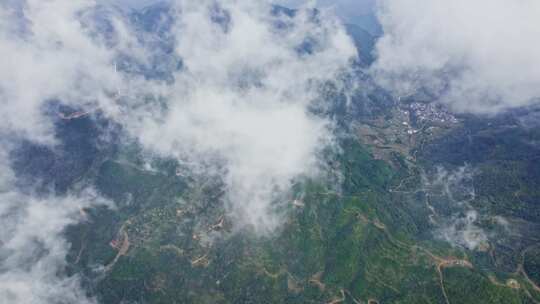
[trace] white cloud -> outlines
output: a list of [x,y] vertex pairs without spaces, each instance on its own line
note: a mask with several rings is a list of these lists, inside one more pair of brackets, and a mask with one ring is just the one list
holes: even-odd
[[[331,141],[331,121],[310,113],[308,109],[319,95],[318,86],[325,81],[331,81],[346,68],[355,54],[354,46],[338,22],[329,16],[323,16],[320,23],[312,22],[307,11],[302,11],[294,18],[270,15],[270,5],[245,1],[226,1],[218,8],[214,1],[180,1],[176,9],[181,12],[174,30],[177,41],[176,52],[182,59],[185,68],[175,74],[175,83],[166,89],[168,113],[149,116],[146,107],[142,113],[136,113],[141,119],[131,119],[125,122],[146,147],[165,155],[188,160],[196,165],[218,158],[225,167],[226,201],[239,226],[249,225],[259,232],[273,231],[281,218],[272,214],[272,204],[281,192],[287,190],[292,180],[300,175],[309,173],[317,168],[317,153]],[[301,54],[297,49],[309,39],[313,45],[313,52]],[[275,25],[278,20],[287,25],[279,30]],[[215,23],[217,13],[222,23]]]
[[[337,20],[323,12],[316,22],[306,10],[293,17],[271,15],[269,3],[246,1],[225,1],[219,10],[214,1],[179,1],[177,5],[181,12],[171,34],[177,41],[175,53],[182,58],[184,69],[175,72],[173,82],[146,80],[143,76],[115,71],[114,64],[118,54],[128,55],[144,64],[154,50],[140,44],[129,26],[113,13],[113,34],[117,40],[111,43],[96,35],[92,19],[87,13],[95,7],[95,1],[73,0],[29,0],[22,3],[15,1],[0,4],[0,57],[9,59],[0,62],[0,134],[54,146],[55,140],[52,118],[44,114],[48,99],[56,99],[76,107],[100,107],[107,117],[119,123],[148,150],[166,156],[189,161],[192,167],[219,171],[226,185],[226,203],[239,228],[248,226],[260,233],[273,231],[281,220],[272,206],[287,189],[294,178],[317,171],[319,151],[332,142],[332,120],[312,114],[309,107],[323,107],[326,101],[319,99],[321,83],[332,80],[347,67],[355,52],[354,46]],[[4,228],[0,233],[0,303],[90,303],[77,278],[65,275],[66,257],[69,246],[63,235],[64,228],[81,220],[80,208],[103,202],[89,194],[60,197],[38,197],[18,192],[14,186],[6,146],[2,146],[0,157],[2,176],[0,183],[0,219]],[[149,101],[148,96],[155,96],[160,102]],[[281,28],[274,26],[279,20]]]
[[66,256],[70,247],[64,236],[65,228],[85,220],[82,209],[98,205],[110,205],[110,203],[102,199],[91,189],[78,194],[71,194],[59,197],[53,195],[37,197],[20,191],[15,185],[16,180],[15,173],[11,170],[8,156],[10,145],[3,141],[0,151],[0,222],[2,226],[0,233],[0,303],[37,304],[62,303],[94,303],[95,301],[87,296],[81,287],[79,279],[76,275],[68,276],[65,270],[66,264]]
[[114,54],[96,39],[91,38],[88,31],[80,22],[81,13],[93,7],[93,1],[44,1],[31,0],[23,2],[15,1],[0,4],[0,55],[3,59],[0,63],[0,136],[0,219],[2,226],[0,233],[0,303],[40,304],[45,303],[94,303],[82,289],[77,276],[68,276],[65,271],[67,253],[70,247],[64,237],[64,231],[68,226],[84,220],[80,209],[106,203],[91,191],[59,197],[51,195],[45,197],[33,195],[31,189],[19,190],[15,184],[15,174],[11,171],[9,153],[12,148],[12,140],[24,139],[43,144],[54,145],[55,141],[52,119],[45,114],[47,101],[51,99],[59,99],[66,103],[78,106],[104,98],[106,91],[115,88],[118,80],[110,61]]
[[485,249],[488,242],[488,234],[477,224],[481,216],[470,204],[475,198],[475,192],[473,182],[475,171],[469,166],[465,165],[452,171],[449,171],[442,167],[437,167],[435,172],[430,176],[423,175],[423,185],[429,196],[428,204],[433,212],[440,212],[434,214],[436,221],[433,222],[437,228],[434,231],[435,237],[446,241],[453,246],[458,246],[473,250]]
[[63,235],[64,231],[68,225],[75,224],[83,220],[82,209],[103,202],[90,192],[80,196],[36,198],[13,191],[0,193],[0,219],[2,223],[2,230],[0,234],[0,303],[36,304],[45,303],[93,303],[94,301],[86,296],[85,292],[81,289],[79,280],[77,276],[69,276],[65,273],[66,257],[69,247]]
[[499,0],[457,1],[431,0],[418,0],[390,1],[384,0],[380,2],[379,15],[385,33],[377,45],[378,59],[372,70],[380,81],[399,94],[407,94],[422,86],[437,95],[439,100],[450,105],[454,110],[466,112],[492,113],[509,108],[532,104],[540,95],[540,42],[537,38],[540,34],[540,2],[533,0],[509,1]]
[[442,228],[437,231],[440,237],[453,245],[456,245],[464,247],[470,250],[484,250],[488,243],[488,237],[484,230],[480,227],[477,224],[479,213],[474,210],[469,210],[462,216],[456,217],[450,222],[448,226]]
[[[0,24],[0,57],[7,59],[0,61],[0,114],[3,118],[0,122],[0,130],[4,133],[12,133],[42,142],[49,142],[53,140],[52,136],[51,123],[42,113],[45,102],[49,99],[57,98],[65,102],[79,105],[100,99],[105,89],[113,90],[119,79],[115,76],[111,60],[114,54],[88,36],[79,19],[80,13],[91,8],[92,2],[79,0],[69,1],[42,1],[30,0],[23,4],[23,9],[3,10],[5,24]],[[12,27],[6,24],[21,24],[22,31],[14,33]]]

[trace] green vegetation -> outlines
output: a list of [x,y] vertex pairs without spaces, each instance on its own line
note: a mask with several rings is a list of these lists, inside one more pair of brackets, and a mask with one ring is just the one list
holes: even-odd
[[[187,171],[177,175],[178,164],[174,160],[155,158],[146,165],[141,151],[134,144],[117,147],[114,151],[102,151],[89,161],[84,176],[76,179],[92,181],[100,193],[115,203],[115,209],[103,207],[83,211],[90,221],[70,228],[66,233],[72,245],[68,258],[70,273],[81,273],[84,282],[102,303],[334,303],[520,303],[538,303],[540,294],[536,288],[540,279],[540,266],[537,231],[540,170],[532,150],[521,151],[521,158],[508,158],[509,146],[519,144],[511,139],[493,139],[498,130],[489,131],[483,126],[476,126],[472,137],[481,143],[476,150],[465,149],[458,130],[428,142],[422,141],[423,149],[417,151],[420,160],[416,164],[407,153],[415,150],[402,140],[394,151],[377,154],[374,147],[362,144],[355,138],[342,139],[340,152],[327,152],[329,177],[297,179],[285,206],[284,223],[274,234],[262,237],[246,231],[234,231],[234,223],[222,201],[223,185],[217,177],[191,177]],[[498,238],[482,250],[470,250],[444,242],[434,236],[438,224],[434,220],[449,219],[454,211],[467,211],[461,206],[452,206],[454,199],[421,187],[425,174],[440,164],[450,171],[462,165],[468,160],[475,171],[474,185],[475,195],[468,204],[483,215],[476,225]],[[502,225],[512,219],[512,230]]]
[[[206,186],[192,182],[190,186],[176,175],[148,171],[135,161],[110,160],[103,163],[98,172],[98,189],[117,203],[120,211],[100,210],[92,211],[93,224],[79,226],[76,235],[84,234],[84,245],[78,263],[82,269],[93,264],[111,265],[95,287],[103,303],[137,302],[154,303],[303,303],[315,302],[356,303],[375,300],[381,303],[445,303],[445,293],[451,303],[468,303],[481,296],[485,303],[519,303],[528,298],[522,292],[491,283],[482,271],[452,265],[438,266],[447,257],[467,258],[449,247],[435,242],[424,242],[418,239],[422,217],[400,201],[406,198],[403,193],[387,191],[412,174],[405,165],[394,168],[382,160],[375,160],[367,149],[353,139],[342,142],[343,151],[332,164],[343,174],[340,187],[318,180],[303,180],[295,186],[295,192],[301,196],[301,206],[291,206],[285,226],[273,235],[261,238],[247,233],[229,232],[227,220],[219,230],[212,229],[223,217],[225,208],[209,198],[219,195],[219,184],[205,182]],[[123,228],[129,237],[129,250],[112,264],[118,251],[108,243],[119,236]],[[402,183],[402,188],[407,191],[409,183]],[[165,168],[171,165],[163,161]]]

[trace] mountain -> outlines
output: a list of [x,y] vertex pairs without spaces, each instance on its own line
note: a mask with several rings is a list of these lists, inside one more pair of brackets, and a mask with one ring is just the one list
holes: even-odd
[[[309,108],[307,116],[326,115],[336,127],[332,136],[335,145],[317,152],[321,173],[296,177],[289,182],[290,189],[273,198],[282,224],[272,233],[260,235],[254,230],[236,228],[237,218],[223,199],[230,186],[222,175],[228,171],[219,155],[210,159],[220,164],[207,173],[204,162],[194,170],[180,157],[149,152],[101,107],[90,110],[66,105],[59,100],[49,101],[46,108],[58,142],[52,147],[27,141],[17,141],[10,157],[21,191],[32,187],[39,197],[90,187],[115,205],[79,209],[84,221],[69,225],[64,234],[69,244],[66,271],[68,277],[78,277],[87,294],[99,303],[428,303],[537,303],[540,299],[540,129],[537,108],[521,109],[488,117],[455,113],[427,96],[414,95],[402,100],[377,85],[365,68],[373,62],[373,49],[380,30],[371,17],[363,17],[345,26],[360,54],[360,62],[342,82],[352,90],[346,91],[330,82],[316,87],[329,107]],[[118,71],[167,84],[177,81],[175,72],[186,68],[174,51],[175,43],[169,32],[174,20],[169,5],[161,3],[123,14],[137,32],[138,43],[150,46],[154,52],[148,63],[126,53],[117,58]],[[100,34],[108,37],[108,15],[98,10]],[[158,98],[138,97],[142,108],[153,102],[166,104],[160,110],[169,111],[167,104]],[[245,96],[264,85],[256,83],[235,87]],[[271,15],[295,16],[295,10],[274,6]],[[295,49],[301,56],[314,50],[309,41]],[[147,119],[157,113],[149,111],[138,120]],[[215,22],[229,23],[222,14]]]

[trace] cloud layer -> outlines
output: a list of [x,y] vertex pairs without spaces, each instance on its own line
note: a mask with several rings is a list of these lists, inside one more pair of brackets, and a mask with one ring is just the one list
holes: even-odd
[[67,104],[80,105],[99,98],[108,87],[116,82],[113,68],[109,68],[110,51],[89,37],[78,15],[93,6],[91,1],[30,1],[7,1],[0,4],[0,56],[6,60],[0,61],[0,170],[0,220],[2,227],[0,234],[0,302],[32,304],[47,303],[92,303],[80,286],[78,278],[67,274],[65,270],[69,246],[64,237],[65,228],[84,219],[81,209],[104,203],[97,195],[89,190],[82,193],[57,196],[53,194],[35,196],[33,189],[18,189],[16,175],[12,170],[9,155],[16,141],[24,140],[53,147],[56,143],[53,122],[47,112],[46,104],[53,99],[61,99]]
[[309,112],[309,107],[320,106],[313,103],[319,94],[319,86],[325,82],[332,81],[344,70],[355,55],[354,47],[337,20],[329,16],[314,16],[313,11],[307,10],[292,16],[281,13],[273,13],[269,5],[244,1],[224,2],[218,6],[215,1],[189,2],[179,1],[176,8],[179,13],[173,31],[177,42],[175,52],[182,60],[184,68],[174,74],[175,83],[167,88],[167,112],[163,115],[127,123],[145,146],[164,155],[185,159],[194,164],[207,163],[213,159],[219,159],[219,165],[226,167],[224,179],[227,189],[226,201],[233,215],[239,215],[238,220],[259,230],[272,230],[278,217],[268,216],[276,194],[288,188],[293,178],[317,169],[317,153],[331,141],[331,121]]
[[493,113],[513,107],[524,106],[537,102],[540,95],[540,43],[537,38],[540,34],[540,2],[533,0],[513,1],[493,0],[465,1],[422,0],[388,1],[384,0],[380,2],[379,15],[385,33],[377,45],[378,59],[372,70],[383,84],[402,95],[411,94],[421,88],[426,89],[437,99],[450,105],[454,110],[466,112]]
[[68,276],[65,271],[67,254],[70,247],[64,238],[63,234],[67,226],[78,223],[84,219],[81,209],[104,203],[94,194],[90,192],[83,195],[71,195],[63,197],[56,197],[36,198],[13,191],[8,191],[0,193],[0,219],[3,228],[0,234],[0,302],[5,303],[33,304],[40,303],[93,303],[94,301],[82,290],[77,276]]
[[0,56],[10,59],[0,61],[0,103],[0,115],[5,118],[0,123],[0,132],[7,132],[37,141],[44,142],[53,140],[52,135],[51,122],[43,113],[43,106],[49,99],[60,99],[65,103],[71,103],[80,105],[92,100],[99,99],[107,89],[112,90],[119,81],[113,72],[115,68],[110,64],[113,53],[89,37],[87,30],[81,22],[79,14],[92,8],[92,2],[79,0],[71,1],[40,1],[31,0],[14,5],[4,4],[0,12]]
[[[115,12],[99,11],[100,18],[107,14],[111,33],[102,34],[104,20],[92,20],[95,2],[87,1],[28,1],[20,6],[11,5],[4,12],[7,21],[0,32],[0,52],[16,59],[2,62],[0,78],[0,97],[5,105],[0,111],[9,119],[1,121],[0,130],[42,142],[54,142],[50,119],[42,114],[47,100],[56,99],[79,108],[99,108],[110,118],[118,122],[149,151],[165,156],[187,160],[194,167],[217,159],[225,169],[224,179],[227,186],[227,203],[232,213],[249,215],[246,223],[268,228],[276,224],[267,217],[274,193],[287,188],[293,178],[316,169],[317,153],[331,141],[331,121],[324,117],[315,115],[308,109],[326,106],[312,103],[319,97],[321,84],[333,80],[347,68],[357,52],[338,20],[322,11],[315,11],[309,7],[294,14],[273,9],[269,3],[253,3],[249,1],[200,2],[178,1],[170,12],[176,15],[167,37],[175,43],[172,56],[180,59],[183,67],[167,66],[163,69],[172,72],[172,81],[152,80],[134,72],[130,65],[147,66],[157,52],[149,46],[139,43],[145,35],[132,32],[132,26]],[[130,58],[120,71],[115,66],[125,58]],[[20,24],[20,33],[14,34],[10,24]]]
[[[124,13],[86,0],[8,1],[0,4],[0,54],[4,59],[0,63],[0,132],[2,136],[0,194],[0,219],[4,228],[0,235],[0,303],[92,303],[79,286],[78,278],[65,275],[65,257],[70,247],[63,235],[65,228],[84,220],[80,209],[104,203],[96,194],[87,191],[82,194],[35,196],[30,188],[22,191],[16,187],[9,156],[13,142],[23,140],[58,149],[54,128],[54,115],[49,108],[52,100],[82,111],[100,110],[104,116],[122,126],[131,140],[137,141],[149,153],[178,159],[192,172],[199,174],[219,174],[225,185],[224,202],[239,229],[249,227],[258,233],[272,232],[281,222],[275,208],[290,203],[281,198],[296,177],[316,173],[321,150],[332,142],[332,120],[315,113],[327,106],[326,101],[320,98],[325,83],[332,82],[345,71],[356,54],[355,48],[339,22],[325,12],[308,8],[295,12],[275,10],[269,3],[246,1],[177,1],[172,10],[175,21],[160,34],[138,32]],[[154,73],[156,57],[170,59],[159,61],[161,73]],[[167,37],[169,43],[161,44],[162,37]]]

